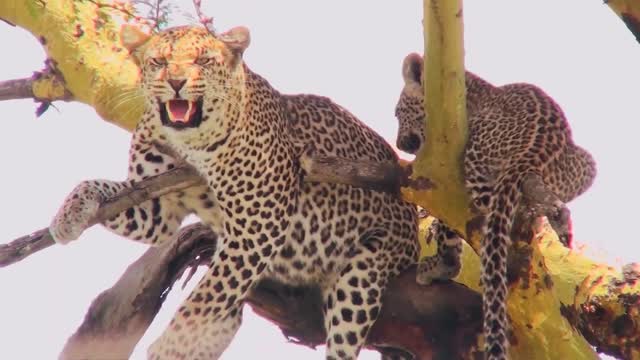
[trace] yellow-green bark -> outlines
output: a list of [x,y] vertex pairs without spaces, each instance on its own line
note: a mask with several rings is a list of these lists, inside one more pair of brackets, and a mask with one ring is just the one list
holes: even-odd
[[432,121],[428,122],[426,130],[426,142],[413,165],[413,186],[402,191],[406,198],[428,204],[438,204],[438,207],[427,207],[435,217],[452,221],[449,225],[457,229],[464,228],[466,224],[454,222],[470,217],[467,194],[464,188],[462,169],[460,165],[466,139],[467,128],[466,123],[465,89],[463,53],[464,49],[463,42],[462,2],[458,0],[448,1],[426,1],[424,3],[425,46],[426,52],[424,59],[425,91],[431,95],[425,99],[425,109]]
[[[3,20],[30,31],[44,47],[56,70],[63,76],[66,89],[71,95],[72,99],[92,106],[102,118],[128,130],[133,129],[141,113],[141,100],[132,98],[127,90],[135,86],[137,75],[137,68],[127,57],[127,52],[118,44],[119,22],[125,19],[125,14],[108,7],[102,7],[93,2],[85,0],[2,0],[0,4],[0,16]],[[40,99],[57,99],[58,88],[50,89],[50,83],[43,87],[33,89]]]
[[[463,185],[461,160],[466,139],[466,116],[465,111],[463,22],[462,0],[424,0],[425,72],[425,112],[429,114],[425,136],[428,140],[412,165],[412,182],[402,191],[405,198],[424,207],[462,234],[473,248],[466,246],[463,255],[464,269],[457,280],[479,291],[479,244],[482,237],[469,209],[469,200]],[[613,318],[629,316],[639,325],[637,313],[640,304],[624,308],[618,292],[640,294],[640,281],[618,287],[605,286],[605,291],[596,292],[601,287],[588,285],[598,278],[598,283],[610,284],[621,277],[620,271],[598,265],[580,254],[573,253],[562,246],[553,232],[549,228],[528,245],[518,243],[513,251],[531,256],[529,270],[510,286],[509,311],[514,333],[510,354],[513,359],[553,359],[557,358],[596,359],[597,355],[582,335],[574,327],[579,321],[569,322],[567,313],[575,315],[574,320],[589,311],[588,302],[596,300],[598,305]],[[640,344],[639,330],[631,331],[621,339],[614,337],[611,324],[603,323],[596,327],[603,343],[625,343],[625,355],[631,358],[640,358],[640,354],[629,344]]]
[[[550,267],[554,269],[571,264],[576,264],[583,269],[580,276],[591,272],[586,269],[592,262],[585,257],[569,255],[569,250],[562,245],[553,231],[547,228],[532,244],[532,249],[519,249],[523,251],[531,250],[531,266],[528,276],[523,277],[510,286],[509,303],[509,312],[512,322],[515,342],[511,346],[510,353],[513,359],[599,359],[588,343],[572,326],[561,313],[562,306],[572,307],[574,298],[568,287],[575,286],[576,279],[571,277],[567,278],[567,273],[551,271],[546,265],[549,260],[543,257],[551,255],[555,261]],[[468,286],[481,293],[479,270],[480,266],[480,259],[472,247],[465,243],[462,254],[463,269],[455,280]],[[423,256],[435,254],[435,244],[423,244]],[[421,226],[421,231],[426,231],[429,223],[425,221]],[[529,247],[525,244],[517,244],[522,247]],[[608,275],[614,277],[618,275],[613,273]],[[594,276],[600,272],[594,271]],[[580,308],[580,302],[575,307]],[[636,294],[640,288],[636,288]]]
[[[532,244],[532,267],[528,276],[511,286],[510,309],[517,341],[513,347],[515,359],[538,359],[555,358],[590,359],[596,356],[580,335],[559,312],[563,304],[564,313],[579,319],[591,316],[595,307],[612,322],[588,322],[594,335],[590,341],[611,346],[624,342],[636,341],[640,345],[640,323],[637,312],[640,305],[622,307],[621,295],[625,293],[637,296],[640,292],[640,282],[622,282],[620,271],[598,263],[577,252],[572,252],[561,246],[553,233],[547,233]],[[73,100],[90,105],[106,120],[128,130],[133,129],[140,113],[141,99],[130,95],[136,83],[137,70],[118,43],[118,19],[123,18],[122,13],[86,0],[2,0],[0,4],[0,18],[28,30],[42,43],[64,82],[64,88]],[[476,231],[468,234],[467,225],[473,217],[468,208],[468,198],[463,186],[460,162],[466,136],[464,97],[462,23],[461,2],[448,0],[434,1],[425,0],[425,27],[428,31],[426,67],[430,121],[427,129],[429,144],[413,165],[413,187],[403,190],[404,198],[424,206],[467,237],[477,250],[480,238]],[[479,281],[479,261],[474,251],[467,246],[463,253],[464,269],[458,280],[477,290]],[[626,315],[631,316],[636,329],[621,336],[614,335],[612,323]],[[46,84],[35,92],[43,99],[60,99],[61,85]],[[629,358],[640,359],[640,354],[629,351]],[[430,3],[439,4],[437,12],[431,11]],[[526,280],[530,286],[523,286]]]
[[69,94],[68,94],[63,80],[58,77],[55,73],[49,72],[40,73],[31,83],[31,89],[35,99],[45,99],[49,101],[60,100],[65,100]]

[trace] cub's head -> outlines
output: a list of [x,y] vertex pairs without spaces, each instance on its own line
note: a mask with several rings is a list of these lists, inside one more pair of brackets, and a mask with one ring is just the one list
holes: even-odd
[[395,114],[399,123],[398,133],[396,141],[396,146],[401,150],[415,155],[425,141],[424,132],[425,117],[424,108],[424,92],[422,82],[423,57],[415,53],[407,55],[404,60],[402,68],[402,73],[404,80],[404,86],[395,110]]
[[121,32],[121,40],[124,47],[128,49],[141,71],[141,79],[142,93],[147,103],[147,109],[155,109],[163,125],[177,133],[199,133],[206,129],[214,138],[209,140],[216,141],[215,134],[223,135],[228,133],[230,124],[238,116],[245,91],[244,83],[245,77],[242,58],[243,51],[248,47],[250,39],[248,30],[241,26],[219,35],[212,34],[206,28],[199,26],[185,26],[171,28],[155,34],[147,34],[134,25],[123,25]]

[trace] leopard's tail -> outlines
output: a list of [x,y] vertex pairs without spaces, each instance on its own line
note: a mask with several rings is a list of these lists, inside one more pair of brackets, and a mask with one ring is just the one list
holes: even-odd
[[504,360],[508,358],[508,336],[509,327],[506,302],[508,293],[507,278],[507,255],[510,242],[510,235],[515,212],[520,202],[521,194],[521,186],[525,173],[518,171],[518,167],[513,167],[505,172],[497,181],[489,205],[489,210],[481,249],[483,300],[485,351],[487,360]]

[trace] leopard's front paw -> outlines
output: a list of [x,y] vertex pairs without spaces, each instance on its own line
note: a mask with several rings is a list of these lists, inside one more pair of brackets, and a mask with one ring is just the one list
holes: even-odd
[[56,243],[61,244],[66,244],[78,238],[82,233],[86,229],[91,225],[94,220],[98,210],[102,196],[97,183],[93,182],[82,182],[67,196],[63,204],[49,226],[49,232]]

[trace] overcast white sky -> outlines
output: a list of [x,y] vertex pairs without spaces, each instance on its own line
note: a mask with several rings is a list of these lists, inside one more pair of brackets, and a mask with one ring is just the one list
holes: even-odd
[[[575,141],[592,152],[598,162],[599,174],[590,192],[571,203],[576,241],[587,245],[589,251],[616,264],[640,260],[640,249],[635,228],[640,197],[636,184],[640,174],[636,160],[639,126],[637,113],[640,47],[621,21],[599,0],[465,1],[466,67],[494,83],[529,82],[542,86],[562,106],[572,125]],[[220,0],[207,3],[206,12],[214,17],[218,31],[245,24],[252,30],[252,43],[245,56],[248,65],[285,93],[312,93],[328,96],[351,111],[393,143],[397,126],[393,110],[402,86],[401,63],[407,53],[422,50],[422,1],[372,1]],[[40,118],[34,118],[35,104],[29,100],[0,102],[0,112],[5,131],[0,132],[0,160],[3,164],[0,203],[1,243],[46,226],[68,192],[82,179],[104,178],[118,180],[126,176],[129,133],[100,120],[91,107],[72,103],[59,103]],[[55,359],[67,337],[75,331],[94,296],[112,285],[128,265],[145,250],[144,246],[118,238],[95,226],[71,246],[51,248],[0,272],[0,359]],[[223,359],[237,359],[254,357],[322,359],[324,353],[286,343],[278,329],[245,310],[245,323]],[[0,40],[5,50],[0,58],[0,80],[24,77],[41,68],[45,55],[39,43],[28,33],[0,22]],[[189,287],[184,292],[174,291],[132,358],[143,359],[144,350],[168,322],[180,300],[188,294]],[[191,11],[191,1],[181,0],[181,9]],[[361,359],[377,359],[376,353],[365,352]],[[177,15],[175,25],[185,21]]]

